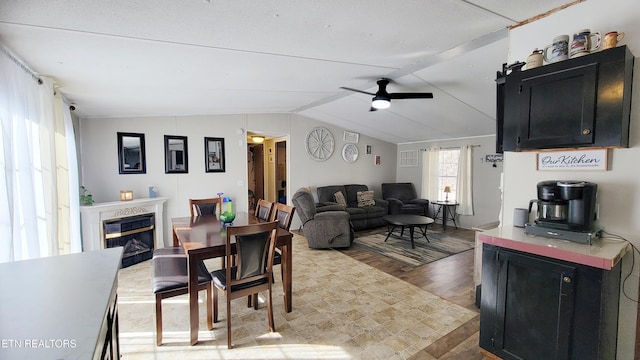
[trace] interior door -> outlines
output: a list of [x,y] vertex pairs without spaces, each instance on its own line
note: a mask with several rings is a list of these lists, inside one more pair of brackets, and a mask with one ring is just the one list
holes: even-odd
[[254,145],[254,158],[255,184],[254,188],[256,202],[259,199],[264,199],[264,146],[261,144],[257,145]]
[[287,177],[286,168],[286,141],[280,141],[275,143],[276,152],[275,165],[276,163],[275,184],[274,183],[277,196],[276,201],[280,203],[286,204],[286,181]]

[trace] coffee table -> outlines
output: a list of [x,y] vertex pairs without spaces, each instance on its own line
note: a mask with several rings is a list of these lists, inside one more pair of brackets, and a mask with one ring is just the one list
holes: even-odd
[[411,245],[414,249],[414,228],[418,228],[426,240],[430,242],[426,235],[427,225],[434,223],[434,219],[425,216],[406,214],[398,214],[396,215],[387,215],[382,218],[387,222],[388,233],[385,239],[385,243],[392,234],[396,227],[401,227],[401,233],[400,238],[402,238],[404,232],[404,228],[408,226],[410,233]]

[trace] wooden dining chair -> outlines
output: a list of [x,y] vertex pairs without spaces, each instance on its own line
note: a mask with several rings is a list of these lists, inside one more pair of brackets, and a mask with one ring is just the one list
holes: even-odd
[[[162,345],[162,334],[163,330],[162,321],[162,299],[188,294],[188,260],[184,253],[180,247],[159,248],[154,253],[152,259],[152,288],[155,295],[156,340],[158,346]],[[207,321],[209,329],[213,329],[211,296],[212,290],[211,276],[203,262],[199,262],[198,291],[206,290],[207,312]]]
[[263,199],[259,199],[255,210],[255,216],[261,220],[266,221],[270,221],[274,207],[273,203]]
[[[270,221],[277,221],[279,227],[288,231],[290,227],[295,211],[295,207],[280,203],[276,203],[274,206],[274,210],[271,216]],[[274,255],[273,265],[282,265],[282,255],[278,249],[275,248]],[[252,294],[254,295],[247,298],[247,307],[255,306],[257,303],[257,294]],[[285,279],[284,278],[284,271],[281,266],[281,280]],[[272,276],[272,282],[276,278]]]
[[278,221],[278,225],[279,227],[288,231],[292,222],[293,216],[295,211],[295,207],[280,203],[276,203],[270,219],[270,221]]
[[[283,229],[289,231],[295,211],[295,207],[280,203],[276,203],[271,219],[271,221],[278,221],[278,226]],[[274,257],[274,265],[281,265],[282,261],[282,256],[280,252],[276,249]],[[283,271],[281,267],[281,280],[284,276]]]
[[216,209],[220,214],[221,210],[221,198],[217,198],[195,199],[189,199],[190,212],[191,216],[212,215],[216,215]]
[[[214,287],[213,300],[213,321],[218,322],[218,292],[222,293],[226,297],[227,319],[227,332],[228,348],[232,349],[231,312],[231,300],[255,294],[262,291],[268,291],[267,304],[267,312],[270,332],[275,332],[272,301],[272,284],[273,260],[276,240],[277,222],[273,221],[242,226],[230,226],[226,228],[226,235],[225,258],[227,262],[225,269],[221,269],[211,272],[212,282]],[[236,265],[232,264],[233,245],[236,250]],[[257,301],[254,306],[257,310]],[[235,237],[235,243],[231,242]]]

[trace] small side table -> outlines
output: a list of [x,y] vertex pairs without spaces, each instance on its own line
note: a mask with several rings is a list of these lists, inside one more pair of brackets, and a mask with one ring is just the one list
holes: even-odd
[[454,202],[440,201],[436,201],[431,204],[439,206],[433,219],[437,220],[442,211],[442,224],[443,230],[446,230],[446,225],[448,219],[452,220],[457,230],[456,218],[455,220],[456,209],[459,204],[460,203]]

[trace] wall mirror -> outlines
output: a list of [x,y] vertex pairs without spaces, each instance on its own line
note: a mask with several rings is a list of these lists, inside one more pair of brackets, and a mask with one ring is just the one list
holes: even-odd
[[165,173],[188,173],[188,157],[187,136],[177,136],[165,135],[164,138],[165,162]]
[[225,172],[225,155],[224,138],[219,138],[205,137],[205,166],[206,172]]
[[142,174],[146,173],[145,141],[144,134],[134,133],[128,133],[118,132],[117,135],[118,155],[119,163],[119,174]]

